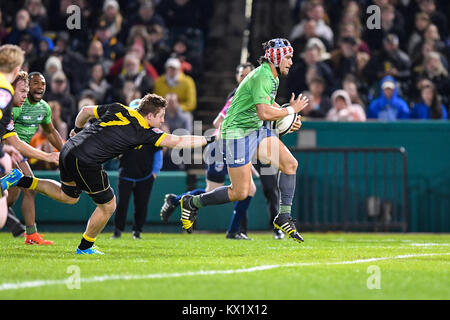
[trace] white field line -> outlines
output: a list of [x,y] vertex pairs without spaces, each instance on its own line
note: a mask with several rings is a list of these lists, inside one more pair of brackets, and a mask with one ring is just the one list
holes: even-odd
[[[271,265],[265,265],[240,269],[198,271],[178,273],[167,273],[140,275],[111,275],[97,276],[89,278],[81,278],[79,283],[90,283],[117,280],[135,280],[158,279],[195,276],[228,274],[247,273],[287,267],[313,266],[320,265],[339,265],[356,264],[388,260],[404,259],[417,257],[421,257],[445,255],[450,255],[450,253],[430,253],[428,254],[415,254],[401,255],[390,257],[383,257],[333,262],[317,262],[295,263]],[[38,287],[57,285],[63,285],[68,284],[68,279],[64,280],[39,280],[14,283],[6,283],[0,284],[0,291],[13,290]]]

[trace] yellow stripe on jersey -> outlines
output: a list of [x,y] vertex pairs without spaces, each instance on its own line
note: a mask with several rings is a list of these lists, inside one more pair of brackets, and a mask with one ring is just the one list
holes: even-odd
[[137,119],[139,123],[142,127],[146,129],[150,129],[150,127],[148,123],[142,115],[137,111],[128,107],[124,106],[128,111],[130,115]]
[[97,104],[96,107],[95,105],[93,109],[94,117],[97,119],[99,119],[98,110],[97,112],[98,106]]
[[102,122],[101,121],[100,126],[104,127],[107,126],[116,126],[127,125],[131,123],[126,117],[122,115],[123,114],[119,112],[115,114],[116,116],[119,120],[113,120],[106,122]]
[[10,82],[6,79],[3,73],[0,73],[0,88],[2,88],[7,90],[12,94],[10,95],[14,96],[14,89]]
[[158,147],[159,147],[160,144],[165,137],[166,135],[167,137],[167,133],[163,133],[158,139],[155,143],[155,146]]
[[3,136],[2,138],[3,140],[8,138],[9,137],[13,136],[17,136],[17,133],[15,132],[10,132],[4,135]]

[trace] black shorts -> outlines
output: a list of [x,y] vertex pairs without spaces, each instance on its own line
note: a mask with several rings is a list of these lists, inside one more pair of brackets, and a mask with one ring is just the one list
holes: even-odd
[[[107,174],[103,169],[102,165],[93,165],[80,162],[78,158],[71,153],[71,148],[64,146],[61,151],[59,161],[60,177],[61,183],[74,181],[78,190],[83,190],[97,203],[105,203],[105,196],[111,200],[114,195],[111,188]],[[104,195],[102,200],[98,201],[98,195]]]

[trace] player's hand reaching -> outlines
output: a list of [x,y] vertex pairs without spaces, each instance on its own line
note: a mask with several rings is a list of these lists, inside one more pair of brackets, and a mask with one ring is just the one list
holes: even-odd
[[308,106],[309,100],[305,95],[304,97],[301,93],[295,100],[295,95],[293,92],[290,100],[289,105],[294,109],[295,113],[298,113]]

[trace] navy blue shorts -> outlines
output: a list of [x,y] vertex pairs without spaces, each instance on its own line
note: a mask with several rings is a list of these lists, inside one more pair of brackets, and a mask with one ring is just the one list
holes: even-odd
[[223,139],[223,144],[224,156],[226,163],[229,167],[238,167],[243,166],[250,162],[253,158],[261,141],[266,138],[275,135],[271,130],[264,126],[262,127],[246,136],[242,138],[238,139]]

